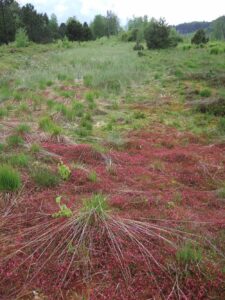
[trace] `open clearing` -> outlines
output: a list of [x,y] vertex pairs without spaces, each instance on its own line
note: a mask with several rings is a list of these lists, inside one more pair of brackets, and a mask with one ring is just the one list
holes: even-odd
[[205,48],[187,47],[156,51],[144,51],[142,57],[132,50],[132,43],[123,43],[103,38],[97,41],[85,43],[71,43],[71,48],[66,49],[57,44],[33,46],[22,49],[0,46],[0,165],[9,165],[19,172],[22,182],[16,192],[2,191],[0,202],[0,299],[122,299],[126,300],[149,299],[225,299],[225,111],[210,113],[206,104],[221,101],[225,104],[225,51],[218,54],[210,54],[210,49],[217,46],[210,44]]

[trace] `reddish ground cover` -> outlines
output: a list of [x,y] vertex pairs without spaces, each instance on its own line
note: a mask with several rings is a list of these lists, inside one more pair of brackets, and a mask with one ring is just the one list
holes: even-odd
[[[100,192],[108,196],[111,209],[110,214],[118,218],[141,220],[147,220],[165,227],[182,230],[202,235],[206,239],[214,238],[216,245],[221,251],[225,250],[223,243],[225,234],[225,210],[224,199],[219,198],[216,191],[225,180],[225,144],[215,145],[208,145],[189,134],[185,133],[181,134],[175,130],[162,127],[158,127],[148,132],[133,132],[129,134],[129,142],[120,150],[111,150],[107,153],[101,154],[94,150],[88,145],[69,145],[46,143],[42,145],[48,151],[58,155],[63,162],[72,167],[73,163],[83,163],[82,168],[73,169],[70,179],[51,189],[37,189],[31,181],[25,186],[21,203],[12,212],[1,225],[3,230],[2,239],[11,235],[14,240],[14,250],[21,243],[20,232],[41,223],[54,228],[66,225],[67,219],[51,220],[51,214],[58,210],[55,199],[58,195],[62,195],[65,203],[74,211],[81,206],[81,199],[89,197],[91,194]],[[144,299],[197,299],[225,299],[225,276],[222,272],[221,265],[207,261],[203,271],[196,265],[190,266],[188,270],[184,271],[185,267],[175,261],[175,251],[154,238],[150,239],[151,245],[146,242],[159,263],[167,267],[166,273],[153,263],[151,273],[137,248],[129,243],[129,239],[122,240],[122,233],[120,237],[124,252],[124,262],[132,274],[132,278],[126,283],[116,260],[112,253],[104,231],[94,230],[93,235],[93,241],[95,248],[92,259],[92,280],[86,286],[82,280],[86,276],[83,267],[77,265],[75,271],[71,269],[68,275],[70,279],[65,287],[60,285],[60,276],[67,268],[71,258],[55,261],[55,255],[51,256],[66,231],[62,230],[43,254],[40,250],[33,254],[34,248],[19,252],[0,267],[0,299],[14,299],[9,293],[20,289],[28,276],[30,281],[24,290],[35,290],[46,295],[47,299],[80,299],[74,293],[85,290],[91,299],[118,299],[131,300]],[[94,170],[97,174],[97,181],[91,181],[87,175]],[[30,277],[43,262],[43,267],[34,278]],[[3,254],[8,252],[7,241],[1,246]],[[37,228],[37,235],[40,229],[40,235],[44,227]],[[31,238],[28,231],[26,238]],[[33,299],[30,295],[26,299]]]

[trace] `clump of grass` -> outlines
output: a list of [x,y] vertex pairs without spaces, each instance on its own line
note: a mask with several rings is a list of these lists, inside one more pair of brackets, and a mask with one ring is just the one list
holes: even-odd
[[24,143],[24,141],[22,137],[18,135],[10,135],[7,139],[7,143],[9,147],[13,147],[22,146]]
[[83,103],[77,101],[73,101],[72,106],[72,110],[75,111],[77,117],[82,117],[84,113],[84,110],[85,108]]
[[59,95],[65,98],[73,98],[75,95],[75,91],[67,90],[59,90]]
[[31,144],[30,148],[30,152],[33,154],[36,154],[40,152],[41,148],[42,147],[38,144],[36,143],[32,143],[34,144]]
[[224,134],[225,132],[225,117],[221,117],[218,122],[217,126],[220,133]]
[[90,198],[86,199],[83,201],[83,205],[81,209],[81,213],[94,214],[96,214],[101,217],[105,215],[109,210],[108,200],[107,197],[102,194],[95,194]]
[[49,133],[54,136],[57,136],[61,134],[62,130],[62,128],[57,125],[50,117],[47,116],[42,118],[41,119],[39,122],[39,127],[44,131]]
[[52,187],[56,186],[59,182],[59,178],[58,176],[54,174],[55,173],[48,168],[49,167],[37,165],[32,169],[32,173],[31,175],[34,180],[36,184],[42,187]]
[[202,89],[200,92],[200,96],[203,97],[210,97],[212,93],[210,89],[209,88],[205,88],[206,89]]
[[57,76],[58,80],[61,81],[65,81],[67,79],[67,75],[65,74],[59,73]]
[[135,111],[133,115],[134,119],[145,119],[146,117],[146,116],[143,112],[139,111],[136,111],[136,113]]
[[3,108],[0,108],[0,119],[3,118],[8,115],[8,113],[7,109]]
[[177,251],[176,256],[177,260],[180,262],[185,264],[196,263],[200,262],[202,259],[202,253],[201,249],[197,246],[189,242],[185,243],[182,248]]
[[29,163],[29,156],[25,155],[27,154],[20,153],[19,154],[11,155],[7,160],[9,164],[15,167],[28,167]]
[[29,112],[29,107],[27,103],[23,102],[19,105],[18,110],[20,112],[26,113]]
[[88,175],[88,180],[92,182],[97,182],[98,180],[98,176],[96,172],[95,171],[91,171]]
[[0,144],[0,152],[3,152],[5,148],[5,144],[1,143]]
[[107,142],[111,145],[118,149],[123,147],[125,145],[125,141],[124,139],[119,132],[115,131],[113,131],[109,133],[106,139]]
[[92,75],[88,75],[88,74],[83,77],[83,82],[86,87],[92,87],[93,83],[93,76]]
[[16,128],[16,132],[19,134],[24,134],[29,133],[31,129],[29,125],[25,124],[21,124],[17,126],[19,127]]
[[51,109],[55,108],[53,107],[56,106],[56,102],[54,100],[50,99],[48,101],[47,99],[46,105],[47,103],[47,107],[50,109]]
[[222,49],[218,47],[215,47],[210,49],[210,54],[215,55],[217,55],[223,52],[223,50]]
[[217,192],[216,192],[218,197],[224,199],[225,199],[225,183],[222,187],[217,190]]
[[10,166],[5,164],[6,165],[0,165],[0,191],[7,192],[11,191],[15,191],[19,189],[21,185],[21,183],[20,174]]
[[89,92],[85,94],[85,97],[86,101],[91,102],[95,101],[94,100],[94,93],[93,92]]

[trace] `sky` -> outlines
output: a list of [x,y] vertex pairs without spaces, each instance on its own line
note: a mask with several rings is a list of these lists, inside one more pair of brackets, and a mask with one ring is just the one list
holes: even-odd
[[53,12],[57,17],[59,22],[65,22],[68,18],[74,16],[79,20],[83,22],[85,21],[89,22],[93,20],[94,16],[98,14],[106,15],[106,10],[112,10],[119,18],[122,25],[125,25],[129,18],[147,15],[151,18],[152,17],[157,18],[164,17],[169,25],[176,25],[180,23],[195,21],[211,21],[222,15],[225,15],[225,0],[216,0],[212,1],[202,0],[140,0],[137,1],[133,0],[56,0],[19,0],[18,2],[22,5],[28,3],[32,3],[38,12],[46,12],[50,17]]

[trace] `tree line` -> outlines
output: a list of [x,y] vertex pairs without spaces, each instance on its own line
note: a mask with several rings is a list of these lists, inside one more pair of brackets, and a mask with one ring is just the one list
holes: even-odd
[[[116,14],[108,10],[105,16],[99,14],[94,17],[93,21],[89,24],[86,22],[82,23],[74,17],[69,18],[65,23],[59,24],[56,15],[52,14],[50,19],[46,13],[38,13],[32,4],[27,4],[21,7],[18,2],[14,0],[0,0],[0,44],[8,43],[15,41],[16,33],[21,31],[26,34],[28,40],[37,43],[48,43],[55,40],[67,38],[71,41],[88,41],[105,36],[118,35],[122,41],[136,41],[137,49],[142,40],[146,40],[148,48],[161,48],[175,46],[181,39],[175,27],[167,25],[164,19],[156,20],[153,18],[148,20],[148,16],[138,17],[134,17],[127,22],[126,29],[122,29],[120,25],[119,19]],[[225,16],[223,16],[212,22],[210,32],[206,31],[208,36],[218,39],[225,39]],[[192,22],[191,28],[197,28],[196,22]]]
[[57,16],[53,13],[49,19],[47,14],[38,13],[32,4],[27,4],[21,7],[18,2],[13,0],[0,0],[0,44],[7,44],[14,41],[17,31],[22,28],[26,33],[30,41],[37,43],[48,43],[58,39],[62,39],[66,37],[71,41],[86,41],[98,38],[104,36],[108,36],[118,34],[120,26],[118,17],[111,11],[107,11],[107,16],[97,15],[89,26],[87,22],[82,23],[74,17],[68,19],[66,23],[58,24]]

